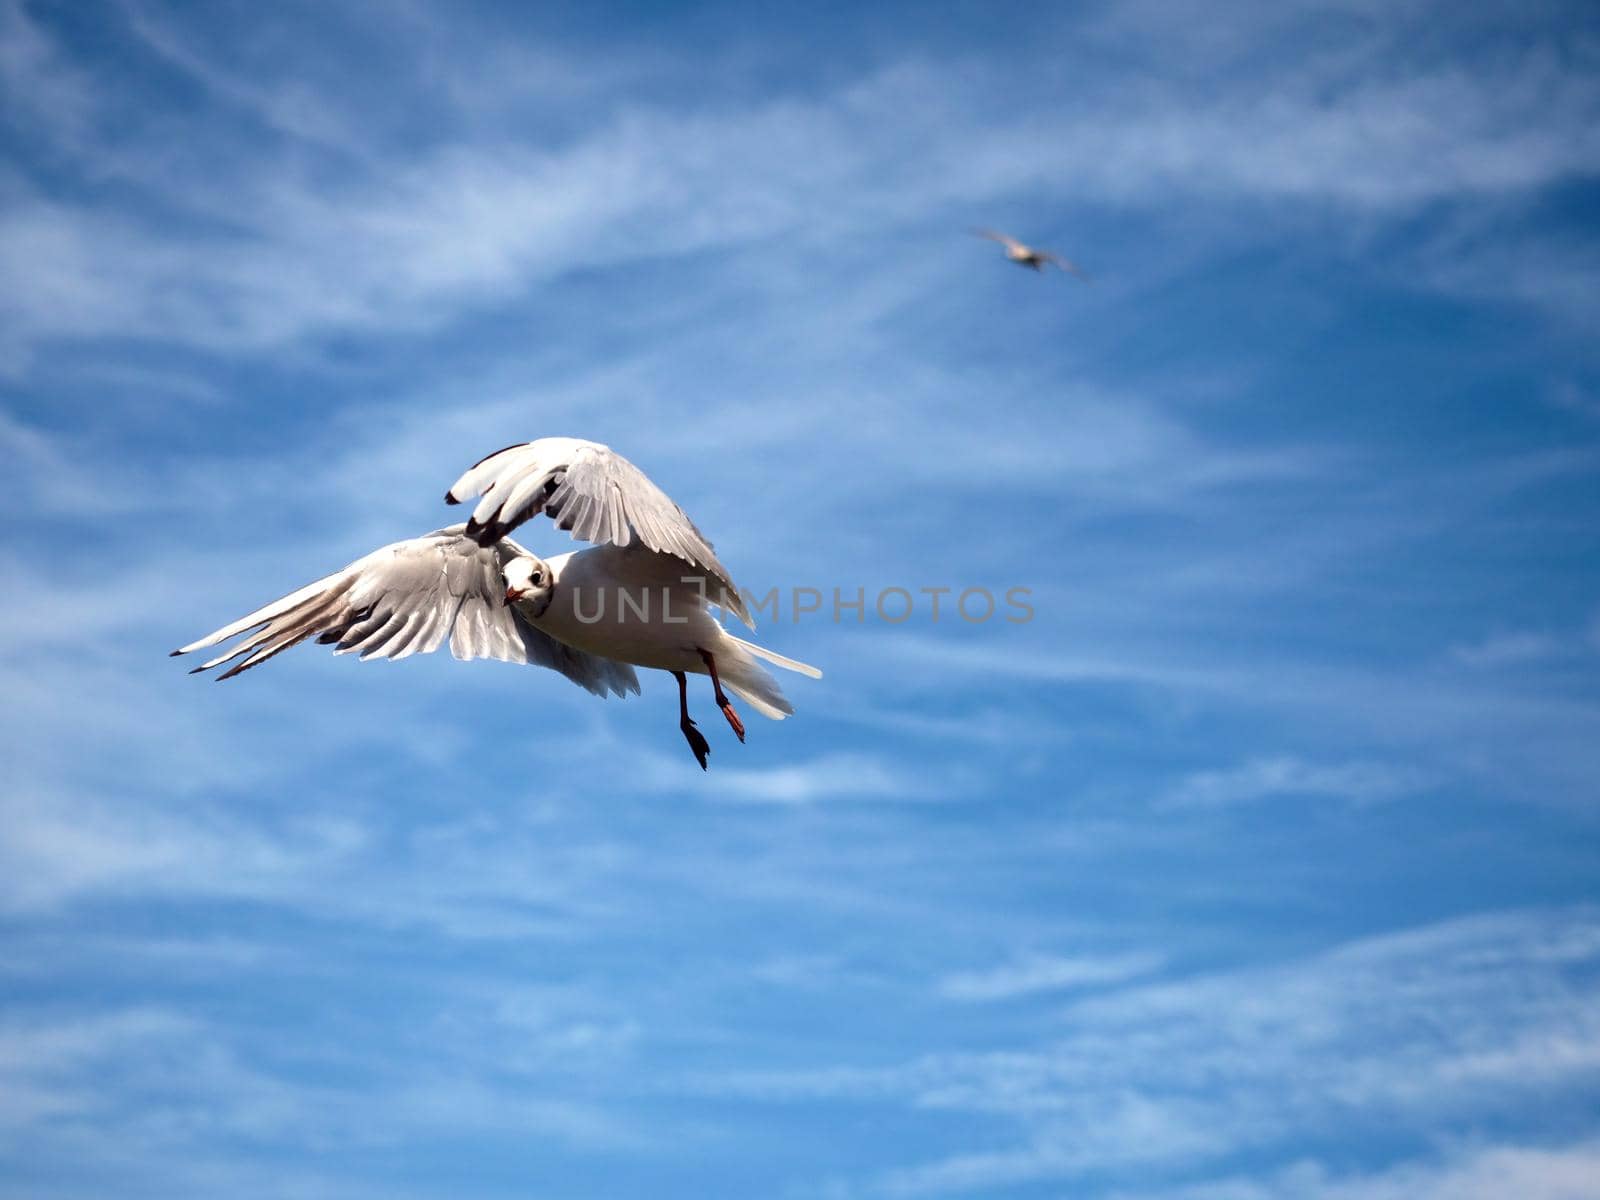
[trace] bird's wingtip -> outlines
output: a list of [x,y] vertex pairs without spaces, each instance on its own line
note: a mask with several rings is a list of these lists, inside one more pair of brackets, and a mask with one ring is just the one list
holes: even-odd
[[453,489],[447,491],[444,495],[444,502],[448,505],[457,505],[462,502],[454,496]]

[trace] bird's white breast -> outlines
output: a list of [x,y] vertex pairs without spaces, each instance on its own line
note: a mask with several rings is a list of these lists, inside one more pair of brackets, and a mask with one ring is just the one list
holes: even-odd
[[698,648],[716,649],[723,631],[702,603],[704,576],[682,560],[638,547],[601,546],[547,560],[555,581],[548,607],[537,618],[522,610],[536,628],[577,649],[634,665],[676,671],[705,672]]

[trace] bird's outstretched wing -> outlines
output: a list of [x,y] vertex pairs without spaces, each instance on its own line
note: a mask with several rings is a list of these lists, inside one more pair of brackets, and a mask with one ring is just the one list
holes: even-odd
[[1019,242],[1015,239],[1003,233],[988,228],[976,228],[972,230],[973,235],[1000,243],[1008,249],[1022,253],[1028,253],[1030,248]]
[[217,678],[228,679],[309,638],[337,647],[335,652],[396,659],[434,651],[448,641],[456,659],[490,658],[550,667],[596,695],[639,693],[633,667],[571,648],[528,624],[514,607],[505,605],[501,564],[526,551],[510,540],[482,546],[457,525],[385,547],[172,653],[182,655],[240,637],[230,648],[194,669],[196,673],[239,659]]
[[1053,252],[1041,251],[1037,255],[1042,261],[1051,263],[1065,272],[1076,276],[1086,282],[1090,281],[1091,277],[1075,263]]
[[449,504],[480,498],[464,531],[484,545],[493,543],[526,521],[543,513],[575,538],[597,544],[630,545],[636,537],[647,548],[676,557],[708,574],[707,599],[753,627],[746,605],[728,573],[716,557],[712,545],[679,506],[630,461],[601,444],[579,439],[552,437],[507,447],[473,464],[444,495]]

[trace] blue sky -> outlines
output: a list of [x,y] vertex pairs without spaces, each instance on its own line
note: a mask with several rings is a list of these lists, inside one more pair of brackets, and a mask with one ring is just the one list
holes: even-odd
[[[0,439],[12,509],[2,544],[6,779],[0,837],[0,1195],[23,1197],[973,1197],[1233,1200],[1589,1197],[1600,1172],[1600,235],[1600,19],[1589,5],[1324,2],[1292,5],[876,6],[42,4],[0,0]],[[784,681],[799,715],[735,745],[701,696],[712,770],[698,771],[677,732],[670,679],[646,677],[644,697],[602,703],[550,673],[439,657],[362,665],[304,648],[225,686],[188,677],[165,651],[382,544],[445,524],[442,489],[486,451],[546,434],[596,438],[634,459],[693,515],[746,588],[1029,587],[1031,623],[765,621],[760,640],[827,673]],[[994,225],[1080,260],[1095,283],[1017,271],[968,229]],[[564,534],[529,527],[536,551],[567,549]]]

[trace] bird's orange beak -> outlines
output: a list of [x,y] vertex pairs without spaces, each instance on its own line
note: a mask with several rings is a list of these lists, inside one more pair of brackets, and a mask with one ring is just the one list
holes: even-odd
[[504,605],[509,606],[523,595],[524,591],[520,589],[508,588],[505,594],[504,601]]

